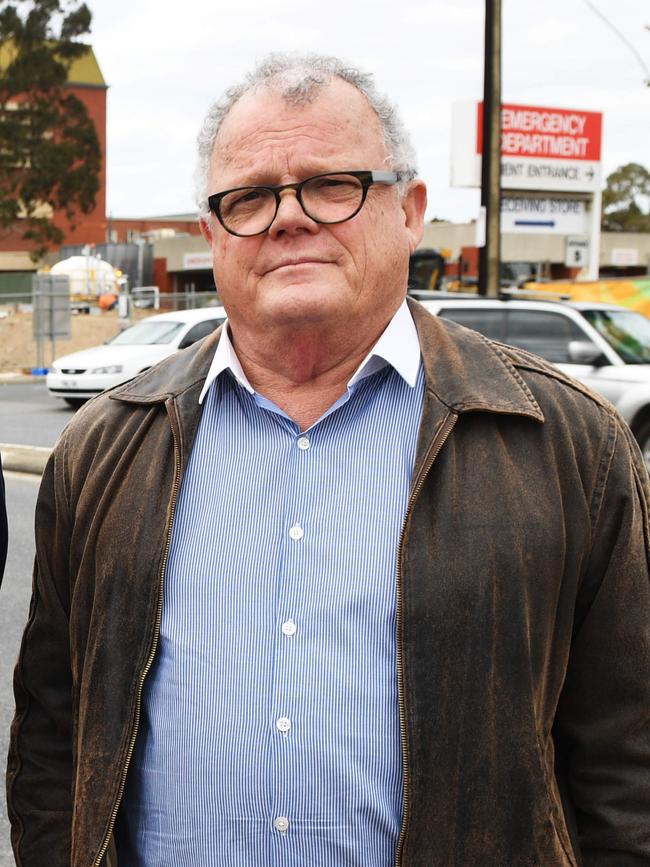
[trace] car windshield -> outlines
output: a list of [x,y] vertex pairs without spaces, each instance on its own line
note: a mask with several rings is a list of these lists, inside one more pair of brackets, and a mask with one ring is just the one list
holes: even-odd
[[170,343],[185,325],[180,322],[166,320],[156,322],[144,321],[126,329],[107,342],[112,345],[143,345],[166,344]]
[[606,310],[582,310],[583,315],[615,350],[627,364],[650,364],[650,320],[638,312],[630,311]]

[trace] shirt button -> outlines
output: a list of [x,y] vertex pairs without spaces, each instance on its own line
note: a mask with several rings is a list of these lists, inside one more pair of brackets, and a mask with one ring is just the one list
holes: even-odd
[[292,540],[297,541],[302,539],[304,535],[304,530],[300,525],[296,524],[297,525],[292,526],[289,531],[289,535]]
[[279,731],[283,733],[287,733],[291,728],[291,720],[285,717],[280,717],[276,722],[276,726]]
[[287,831],[289,826],[289,822],[287,818],[281,816],[274,819],[274,827],[279,831],[283,833]]
[[287,621],[283,623],[281,627],[282,633],[286,636],[292,636],[296,633],[297,629],[295,622],[291,620],[287,620]]
[[298,438],[297,443],[299,449],[304,451],[310,449],[310,439],[306,436],[302,436]]

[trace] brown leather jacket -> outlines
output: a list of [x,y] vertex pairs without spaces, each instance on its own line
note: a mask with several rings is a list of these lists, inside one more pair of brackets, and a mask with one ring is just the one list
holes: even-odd
[[[474,333],[436,319],[413,304],[423,352],[427,383],[413,485],[397,563],[399,688],[405,771],[404,824],[396,862],[403,867],[636,867],[650,864],[650,587],[648,575],[648,478],[630,434],[609,405],[532,355],[491,343]],[[200,416],[198,398],[218,337],[213,336],[88,404],[65,430],[45,471],[37,512],[37,558],[33,599],[15,678],[17,703],[8,768],[8,805],[17,864],[26,867],[90,867],[104,863],[137,729],[142,685],[155,652],[162,602],[162,585],[176,497]]]

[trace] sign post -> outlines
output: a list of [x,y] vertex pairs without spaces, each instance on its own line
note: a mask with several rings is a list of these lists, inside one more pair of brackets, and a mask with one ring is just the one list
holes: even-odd
[[481,118],[483,142],[481,172],[481,204],[485,217],[485,244],[479,247],[479,274],[478,293],[490,297],[498,297],[500,285],[500,255],[501,251],[500,206],[501,193],[500,172],[501,67],[501,0],[485,0],[484,111]]
[[44,340],[51,340],[51,359],[55,357],[56,338],[69,338],[71,334],[71,318],[69,277],[62,275],[45,274],[35,274],[32,279],[33,321],[33,332],[37,345],[37,369],[41,372],[46,371],[46,366],[44,360]]

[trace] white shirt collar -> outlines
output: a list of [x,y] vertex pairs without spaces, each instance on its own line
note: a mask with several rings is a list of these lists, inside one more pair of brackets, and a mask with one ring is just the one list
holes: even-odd
[[[374,346],[352,376],[348,383],[348,388],[355,385],[364,378],[379,370],[389,363],[411,388],[415,386],[420,362],[420,349],[417,331],[407,304],[404,300]],[[213,381],[225,370],[229,370],[240,385],[253,395],[255,392],[242,368],[230,338],[228,325],[225,323],[198,402],[202,403]]]

